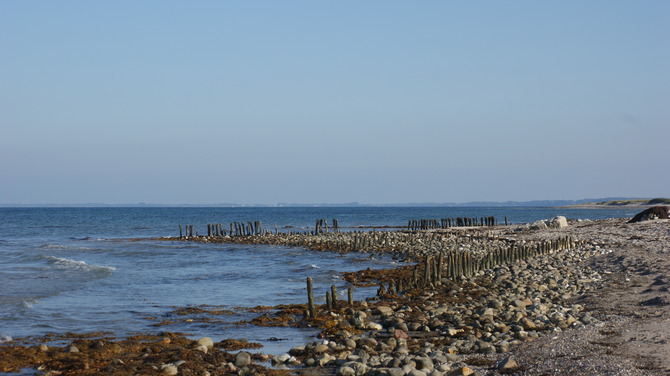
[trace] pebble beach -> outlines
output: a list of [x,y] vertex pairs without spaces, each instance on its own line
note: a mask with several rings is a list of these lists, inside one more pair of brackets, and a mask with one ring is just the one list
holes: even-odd
[[207,337],[192,341],[179,333],[161,332],[120,339],[82,333],[63,335],[64,346],[48,346],[49,337],[4,343],[0,350],[0,371],[56,375],[137,374],[206,375],[250,374],[425,375],[494,375],[505,374],[532,375],[647,375],[670,374],[670,298],[667,291],[670,286],[670,223],[666,218],[627,224],[628,218],[574,221],[561,218],[521,225],[469,227],[407,231],[329,232],[318,234],[267,234],[250,236],[203,236],[167,238],[163,241],[247,243],[305,247],[326,252],[360,252],[389,255],[402,262],[398,268],[344,273],[355,294],[356,286],[379,286],[377,296],[361,300],[347,299],[345,292],[333,293],[337,298],[315,307],[312,315],[306,303],[261,309],[254,323],[260,326],[318,327],[319,338],[279,355],[266,355],[254,343],[232,339],[216,342]]

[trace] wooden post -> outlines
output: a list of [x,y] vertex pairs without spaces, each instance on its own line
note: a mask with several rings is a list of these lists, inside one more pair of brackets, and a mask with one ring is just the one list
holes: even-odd
[[337,308],[337,300],[338,302],[337,294],[337,290],[335,285],[331,285],[331,296],[332,306],[333,308]]
[[311,318],[315,318],[316,314],[315,306],[314,303],[313,286],[312,279],[311,277],[307,277],[307,281],[308,303],[308,309],[309,317]]
[[179,224],[179,232],[180,236],[179,234],[180,239],[183,238],[182,231],[182,226],[183,225]]
[[348,299],[348,304],[349,306],[353,306],[353,289],[352,287],[348,287],[347,291]]
[[331,293],[330,291],[326,291],[326,301],[328,310],[333,308],[332,303],[331,297]]

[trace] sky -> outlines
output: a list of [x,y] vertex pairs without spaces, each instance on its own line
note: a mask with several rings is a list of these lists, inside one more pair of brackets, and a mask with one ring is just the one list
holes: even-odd
[[20,1],[0,0],[0,203],[32,204],[51,203],[271,204],[276,203],[363,203],[370,204],[567,199],[610,197],[670,197],[670,2],[666,1],[362,1]]

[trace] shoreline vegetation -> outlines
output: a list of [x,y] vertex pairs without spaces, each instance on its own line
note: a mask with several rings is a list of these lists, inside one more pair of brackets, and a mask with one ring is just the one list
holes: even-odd
[[[664,218],[629,224],[627,219],[569,221],[559,217],[539,223],[516,225],[489,225],[415,230],[339,232],[331,228],[309,234],[264,232],[258,235],[223,235],[166,237],[152,240],[268,244],[308,248],[319,251],[358,252],[388,255],[408,263],[394,269],[368,270],[342,274],[352,290],[338,293],[335,288],[314,293],[326,295],[327,304],[310,306],[307,286],[304,304],[249,308],[259,315],[246,324],[265,326],[318,327],[320,338],[276,356],[246,351],[261,346],[236,338],[215,343],[206,337],[193,340],[180,333],[168,332],[170,322],[158,322],[158,331],[121,339],[107,333],[77,333],[12,340],[0,345],[0,372],[16,372],[28,368],[47,375],[131,375],[140,374],[175,375],[331,375],[434,376],[519,374],[524,375],[649,375],[670,372],[670,274],[670,220]],[[229,312],[200,307],[180,307],[172,314],[196,325]],[[377,297],[354,300],[356,286],[379,286]],[[593,205],[655,205],[630,199],[626,204],[597,203]]]

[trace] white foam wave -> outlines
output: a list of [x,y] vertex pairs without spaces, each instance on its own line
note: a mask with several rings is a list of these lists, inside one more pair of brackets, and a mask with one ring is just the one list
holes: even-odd
[[74,260],[66,258],[62,258],[53,256],[45,256],[44,258],[48,260],[55,268],[60,269],[69,270],[86,271],[84,272],[93,271],[103,271],[110,272],[116,270],[115,267],[100,265],[92,265],[87,263],[83,261]]
[[49,243],[47,244],[42,245],[38,248],[45,249],[54,249],[58,250],[62,249],[75,250],[90,250],[93,248],[85,247],[73,246],[69,246],[58,244],[53,244]]
[[13,338],[7,334],[3,333],[0,333],[0,343],[7,343],[13,341]]

